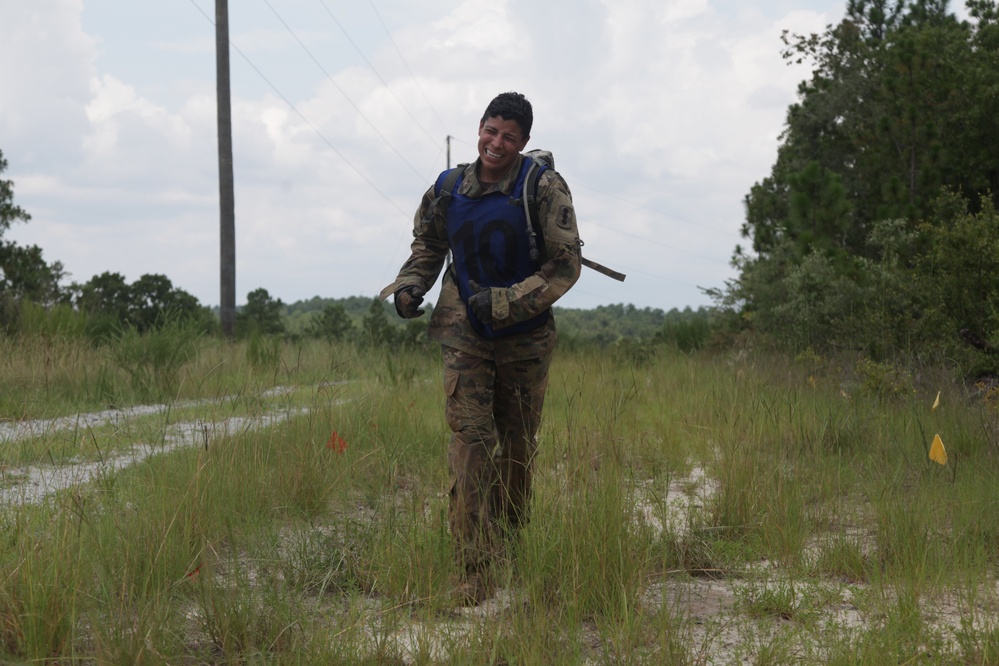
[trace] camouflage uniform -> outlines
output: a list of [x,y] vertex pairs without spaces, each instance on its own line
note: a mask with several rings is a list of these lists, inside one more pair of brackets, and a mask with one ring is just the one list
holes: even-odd
[[[514,528],[526,522],[531,483],[531,467],[556,333],[553,317],[535,330],[490,340],[478,336],[472,328],[451,269],[444,274],[439,301],[430,320],[429,336],[443,344],[446,420],[452,432],[448,455],[451,478],[449,524],[457,543],[459,559],[469,573],[482,571],[503,547],[497,530],[504,519]],[[580,271],[580,245],[570,191],[561,176],[549,169],[542,174],[538,185],[541,267],[536,273],[509,288],[491,288],[493,327],[497,328],[533,318],[549,309],[578,279]],[[433,186],[425,194],[416,217],[410,256],[395,281],[381,292],[382,299],[411,284],[428,291],[443,269],[449,250],[445,226],[446,200],[432,210],[435,195]],[[459,192],[473,199],[497,190],[510,195],[525,157],[518,159],[498,184],[485,186],[478,180],[478,162],[466,166]]]

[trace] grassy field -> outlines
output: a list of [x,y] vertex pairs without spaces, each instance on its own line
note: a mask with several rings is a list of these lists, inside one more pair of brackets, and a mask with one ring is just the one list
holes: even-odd
[[[532,520],[499,566],[501,589],[495,598],[474,609],[454,609],[448,596],[455,574],[446,522],[446,444],[439,353],[347,348],[313,342],[297,345],[257,339],[233,345],[173,331],[99,347],[59,334],[0,340],[0,461],[3,513],[0,522],[0,659],[16,663],[175,664],[230,663],[350,664],[999,664],[999,485],[999,409],[990,386],[955,383],[953,373],[807,355],[794,360],[747,350],[694,356],[639,345],[559,352],[553,367],[540,442]],[[933,436],[939,433],[949,455],[945,466],[926,458]]]

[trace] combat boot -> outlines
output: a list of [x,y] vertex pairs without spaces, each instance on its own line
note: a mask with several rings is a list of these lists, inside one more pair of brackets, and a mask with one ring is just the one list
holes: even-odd
[[467,573],[458,583],[452,591],[452,597],[456,605],[466,607],[476,606],[492,596],[494,592],[494,586],[490,577],[486,572]]

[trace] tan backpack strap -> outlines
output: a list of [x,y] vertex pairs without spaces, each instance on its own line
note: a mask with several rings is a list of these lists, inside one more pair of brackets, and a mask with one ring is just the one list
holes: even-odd
[[625,282],[626,275],[595,262],[584,257],[581,257],[581,264],[602,274],[618,281]]

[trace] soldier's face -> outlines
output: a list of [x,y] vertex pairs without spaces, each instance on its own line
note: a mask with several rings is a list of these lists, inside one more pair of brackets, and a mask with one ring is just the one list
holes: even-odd
[[497,182],[517,158],[520,152],[526,145],[529,138],[524,136],[518,123],[513,120],[507,120],[500,117],[492,117],[480,122],[478,142],[478,151],[481,163],[480,179],[489,182]]

